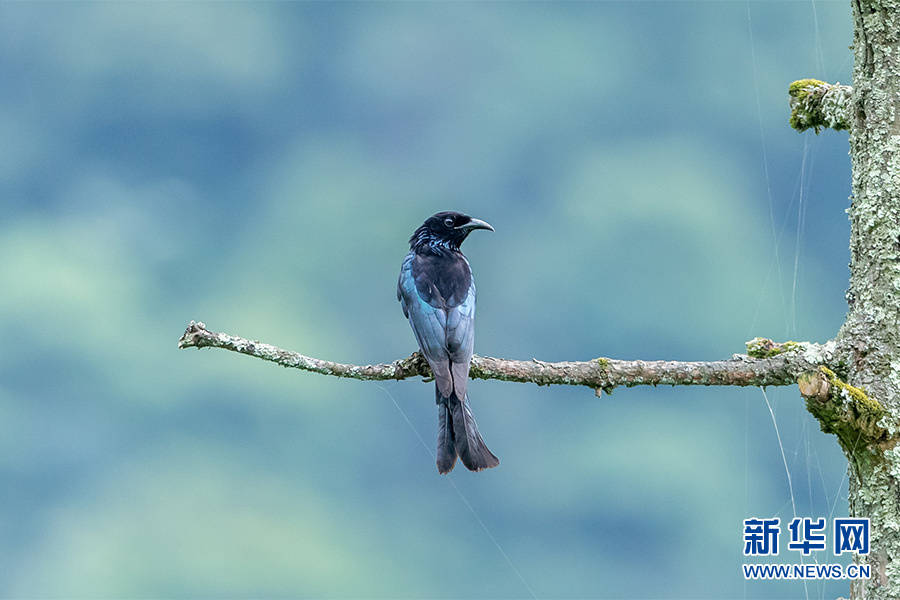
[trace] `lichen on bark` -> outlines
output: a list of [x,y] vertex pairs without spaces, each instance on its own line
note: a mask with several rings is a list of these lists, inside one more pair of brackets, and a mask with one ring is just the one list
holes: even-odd
[[846,357],[845,383],[862,389],[884,409],[878,425],[886,431],[886,440],[866,446],[867,453],[855,452],[850,458],[849,514],[871,519],[871,553],[864,560],[872,565],[872,579],[851,583],[851,597],[881,600],[900,598],[900,456],[896,444],[900,426],[900,2],[896,0],[852,0],[855,62],[850,117],[850,152],[852,167],[852,198],[848,212],[851,226],[850,245],[850,287],[847,293],[849,312],[836,340]]
[[830,128],[836,130],[845,130],[850,128],[850,100],[853,88],[838,83],[832,84],[814,79],[803,79],[791,83],[789,87],[790,104],[791,112],[789,120],[790,126],[800,132],[812,129],[818,134],[822,128]]

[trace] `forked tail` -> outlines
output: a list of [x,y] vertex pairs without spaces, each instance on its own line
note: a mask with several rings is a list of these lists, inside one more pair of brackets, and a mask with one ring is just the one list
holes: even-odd
[[468,470],[477,471],[498,466],[500,460],[489,450],[480,434],[473,414],[465,396],[461,402],[454,393],[448,398],[442,398],[436,388],[436,396],[439,418],[436,463],[440,474],[448,473],[454,467],[457,455]]

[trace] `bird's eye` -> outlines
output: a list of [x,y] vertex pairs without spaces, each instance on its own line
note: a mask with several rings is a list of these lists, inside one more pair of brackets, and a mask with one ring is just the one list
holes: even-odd
[[449,228],[453,228],[454,222],[453,218],[449,217],[448,217],[444,219],[444,225]]

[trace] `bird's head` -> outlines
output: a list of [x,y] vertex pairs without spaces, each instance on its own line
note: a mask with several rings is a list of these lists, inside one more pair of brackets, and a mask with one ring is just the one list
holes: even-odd
[[436,213],[430,217],[415,231],[410,239],[410,248],[418,251],[428,249],[438,252],[445,250],[459,250],[460,246],[469,234],[476,229],[483,229],[494,231],[493,227],[486,222],[461,213],[450,211]]

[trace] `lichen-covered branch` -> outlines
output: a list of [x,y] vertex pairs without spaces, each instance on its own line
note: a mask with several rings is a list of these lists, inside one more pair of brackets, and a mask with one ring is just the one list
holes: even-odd
[[[728,360],[701,362],[623,360],[600,358],[584,361],[562,362],[547,362],[536,360],[514,360],[477,356],[473,357],[469,376],[479,379],[491,379],[547,385],[556,384],[585,386],[608,392],[619,386],[662,385],[780,386],[794,384],[799,376],[834,360],[834,343],[818,344],[802,342],[793,344],[790,350],[764,358],[736,355]],[[327,375],[365,380],[400,380],[417,376],[431,377],[430,367],[418,352],[406,358],[383,364],[359,365],[337,363],[307,356],[270,345],[223,333],[210,332],[203,323],[191,321],[178,343],[179,348],[215,347],[249,355],[284,366]]]
[[813,79],[804,79],[793,82],[789,87],[791,113],[789,123],[795,129],[801,132],[811,128],[818,134],[821,128],[830,128],[836,130],[846,130],[850,128],[850,112],[852,88],[838,83],[832,84]]

